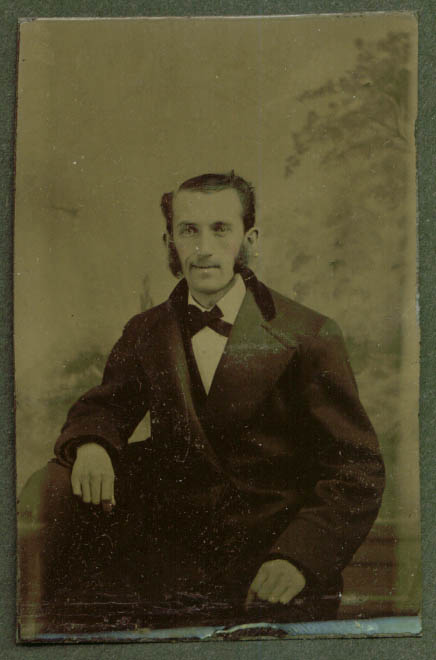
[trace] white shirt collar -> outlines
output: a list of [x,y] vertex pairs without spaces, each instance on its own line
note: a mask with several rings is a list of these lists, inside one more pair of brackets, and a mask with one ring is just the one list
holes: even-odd
[[[223,314],[222,319],[229,323],[234,324],[241,305],[246,293],[246,289],[245,284],[240,274],[237,273],[234,279],[234,283],[232,287],[217,303]],[[206,308],[195,300],[189,291],[188,303],[193,305],[205,312]]]

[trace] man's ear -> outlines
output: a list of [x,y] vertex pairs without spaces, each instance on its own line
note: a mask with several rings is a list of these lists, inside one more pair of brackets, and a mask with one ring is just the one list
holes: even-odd
[[252,249],[256,247],[257,245],[258,240],[259,236],[259,230],[255,227],[250,228],[245,234],[245,240],[248,245]]

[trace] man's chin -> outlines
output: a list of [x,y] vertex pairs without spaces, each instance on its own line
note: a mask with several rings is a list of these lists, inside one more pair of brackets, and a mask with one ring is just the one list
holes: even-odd
[[218,268],[199,268],[193,267],[190,271],[190,276],[188,281],[192,281],[192,282],[201,286],[211,286],[220,285],[223,279],[222,274]]
[[207,294],[213,294],[217,293],[226,287],[226,285],[222,285],[217,283],[209,282],[208,283],[204,282],[199,283],[197,282],[191,284],[188,282],[189,288],[200,293]]
[[189,288],[204,294],[215,294],[227,287],[233,279],[233,277],[226,281],[225,281],[216,274],[207,272],[209,273],[203,273],[193,277],[191,276],[188,281]]

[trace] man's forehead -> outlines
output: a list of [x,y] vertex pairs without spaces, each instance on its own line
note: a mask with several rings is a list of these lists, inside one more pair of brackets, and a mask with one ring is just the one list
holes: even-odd
[[227,188],[217,191],[180,190],[174,195],[173,204],[174,221],[180,221],[186,220],[220,220],[242,218],[242,205],[237,191],[233,188]]

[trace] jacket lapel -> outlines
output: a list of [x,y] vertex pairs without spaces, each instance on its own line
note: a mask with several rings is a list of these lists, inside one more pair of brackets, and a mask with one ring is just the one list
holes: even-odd
[[170,437],[178,437],[183,446],[174,447],[174,456],[178,456],[176,460],[184,462],[194,448],[205,453],[217,470],[221,472],[221,464],[208,440],[203,426],[198,416],[193,399],[191,379],[184,346],[181,325],[179,319],[179,304],[186,304],[183,283],[180,283],[170,298],[163,306],[165,310],[150,336],[137,347],[141,355],[148,356],[143,364],[157,399],[166,403],[167,414],[174,417],[172,424],[172,430],[178,431]]
[[[265,288],[264,300],[259,300],[259,288],[254,289],[244,276],[247,286],[247,292],[216,371],[208,397],[206,420],[210,420],[215,428],[246,421],[250,419],[259,405],[268,395],[288,364],[295,350],[295,343],[286,341],[275,332],[271,321],[274,314],[274,307],[269,291]],[[254,280],[255,287],[261,284]]]
[[296,348],[296,342],[279,332],[274,323],[275,307],[269,290],[256,279],[253,273],[247,270],[242,274],[247,287],[247,291],[214,377],[201,418],[194,403],[190,373],[184,348],[180,319],[187,301],[187,286],[184,279],[179,283],[164,306],[165,310],[158,327],[154,328],[147,347],[142,347],[141,352],[148,355],[146,370],[155,390],[159,390],[159,399],[167,401],[167,410],[177,410],[185,427],[182,433],[189,443],[194,443],[207,453],[211,462],[219,469],[220,462],[210,440],[220,429],[248,421],[271,391],[291,360]]

